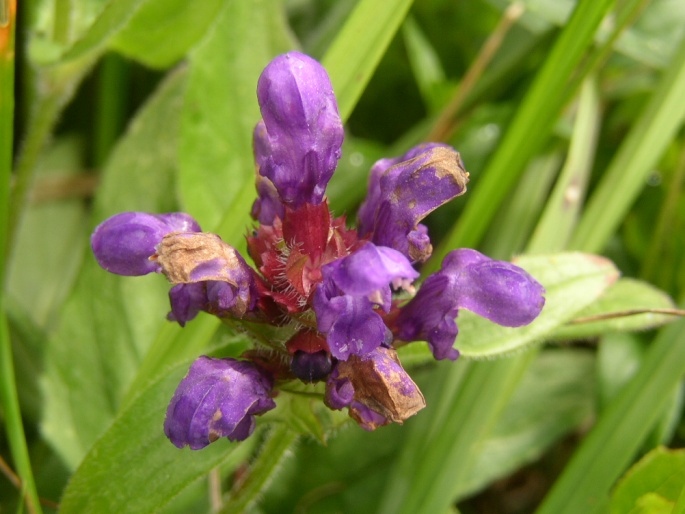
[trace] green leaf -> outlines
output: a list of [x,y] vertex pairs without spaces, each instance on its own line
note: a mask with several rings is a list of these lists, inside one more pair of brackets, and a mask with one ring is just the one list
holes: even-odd
[[60,55],[59,61],[66,62],[90,56],[96,56],[104,51],[109,41],[131,18],[134,14],[147,0],[109,0],[102,8],[98,15],[79,38]]
[[675,320],[675,316],[655,313],[628,314],[632,311],[662,309],[671,309],[675,307],[673,301],[667,294],[648,283],[633,279],[625,278],[618,281],[607,290],[599,300],[576,314],[576,318],[583,319],[598,317],[626,312],[626,315],[608,319],[588,320],[581,323],[568,324],[554,332],[553,337],[560,340],[591,338],[607,333],[642,330],[653,328]]
[[611,514],[625,514],[639,512],[656,512],[651,510],[644,510],[644,504],[648,502],[652,503],[653,499],[645,499],[645,495],[651,494],[656,495],[668,503],[671,509],[678,499],[681,491],[685,485],[685,450],[671,450],[661,447],[657,447],[646,455],[627,472],[616,487],[611,499]]
[[[77,465],[87,450],[108,425],[116,412],[123,393],[133,378],[141,358],[153,336],[166,321],[168,283],[160,276],[149,276],[126,280],[106,272],[97,265],[88,247],[78,249],[86,254],[74,289],[63,306],[58,328],[47,347],[45,373],[41,379],[46,408],[42,424],[44,435],[72,469]],[[178,116],[185,75],[176,73],[167,80],[139,114],[116,149],[104,173],[93,212],[94,224],[117,212],[131,210],[159,212],[173,210],[172,175],[175,169],[175,146]]]
[[502,327],[466,311],[461,312],[458,320],[459,334],[456,346],[463,357],[486,358],[516,351],[535,342],[540,342],[558,327],[573,318],[576,313],[596,300],[618,277],[618,272],[611,262],[601,257],[576,253],[545,256],[524,256],[515,263],[525,269],[546,288],[546,302],[541,314],[534,322],[527,326],[516,328]]
[[170,502],[182,490],[208,474],[210,470],[219,465],[231,462],[236,464],[246,458],[251,445],[232,443],[222,439],[200,451],[194,451],[187,448],[180,450],[172,445],[165,436],[162,429],[165,413],[171,394],[187,371],[190,362],[185,362],[168,371],[165,375],[140,393],[130,406],[119,414],[108,431],[93,447],[69,483],[60,503],[60,512],[67,514],[141,512],[156,512]]
[[540,148],[549,135],[557,116],[573,91],[568,84],[575,84],[572,79],[581,60],[592,43],[596,29],[613,3],[608,0],[580,0],[570,19],[547,55],[545,62],[528,91],[497,150],[490,160],[459,221],[434,255],[431,261],[433,266],[451,249],[459,247],[472,247],[480,240],[501,202],[517,181],[526,164]]
[[220,510],[220,514],[241,514],[251,509],[261,496],[263,492],[281,469],[284,460],[292,454],[291,449],[297,438],[297,434],[284,425],[276,424],[270,429],[257,457],[251,464],[247,478],[241,485],[237,492],[233,494]]
[[685,118],[685,103],[681,101],[685,94],[685,37],[683,37],[669,66],[665,71],[659,84],[618,150],[589,200],[571,243],[571,248],[594,252],[601,250],[624,218],[630,207],[646,183],[646,178],[673,138]]
[[473,469],[466,481],[461,484],[460,497],[468,496],[495,480],[508,475],[536,459],[556,441],[589,419],[593,413],[594,379],[594,360],[590,352],[564,349],[543,351],[527,372],[503,412],[491,434],[478,444],[478,456]]
[[[56,312],[70,288],[81,264],[80,255],[73,250],[80,247],[85,227],[83,222],[85,207],[81,198],[35,198],[21,219],[8,273],[8,292],[24,310],[30,313],[35,323],[46,328],[54,319]],[[44,154],[38,165],[36,178],[38,187],[34,191],[41,192],[41,185],[57,188],[63,180],[63,189],[69,185],[69,181],[82,166],[79,157],[82,147],[81,141],[72,137],[59,140]],[[45,264],[47,255],[49,264]]]
[[201,2],[189,2],[185,0],[147,0],[135,13],[125,26],[112,40],[110,46],[123,54],[148,66],[156,68],[165,68],[180,60],[194,44],[200,40],[215,20],[223,4],[220,0],[205,0]]
[[452,88],[450,84],[446,81],[445,74],[436,51],[417,22],[413,17],[407,17],[402,28],[402,34],[407,50],[407,54],[415,80],[420,91],[425,105],[431,113],[435,112],[447,102]]
[[209,229],[217,227],[228,207],[241,214],[231,220],[232,225],[241,227],[240,235],[249,222],[250,206],[254,198],[254,164],[252,152],[252,132],[260,116],[255,90],[259,75],[270,59],[294,46],[286,27],[280,2],[273,0],[260,0],[252,2],[229,2],[225,4],[209,34],[194,50],[191,56],[187,91],[183,109],[179,157],[181,169],[178,183],[183,210],[192,213],[204,228]]
[[670,398],[670,394],[680,382],[685,366],[685,321],[681,320],[662,329],[647,350],[642,365],[636,374],[602,413],[596,424],[586,437],[538,510],[537,514],[574,514],[578,512],[598,512],[612,485],[635,456],[645,438],[664,411]]
[[413,0],[388,0],[381,2],[374,0],[361,0],[357,5],[326,54],[322,62],[330,76],[338,102],[339,111],[343,120],[347,120],[392,39],[405,17]]

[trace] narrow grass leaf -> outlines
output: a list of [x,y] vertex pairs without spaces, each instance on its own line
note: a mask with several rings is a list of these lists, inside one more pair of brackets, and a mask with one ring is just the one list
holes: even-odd
[[343,120],[347,120],[388,46],[405,17],[413,0],[389,0],[382,2],[371,0],[360,0],[336,38],[327,51],[322,63],[329,73],[337,97],[340,114]]
[[478,184],[473,184],[471,197],[458,222],[433,257],[433,265],[453,248],[474,246],[482,237],[501,202],[517,181],[526,163],[548,137],[554,121],[572,92],[566,87],[581,60],[592,43],[596,29],[613,2],[606,0],[595,1],[581,0],[547,56],[543,66],[525,97],[503,140],[484,171]]
[[621,222],[643,187],[649,174],[685,119],[685,102],[681,101],[685,94],[685,37],[683,37],[670,65],[666,70],[659,84],[630,132],[623,142],[589,201],[570,245],[574,249],[581,249],[585,251],[600,251]]
[[679,382],[685,370],[685,321],[680,321],[662,329],[646,353],[643,364],[635,376],[608,406],[576,452],[560,477],[538,510],[536,514],[569,514],[581,512],[594,513],[605,505],[610,488],[637,452],[642,442],[664,411],[671,392]]

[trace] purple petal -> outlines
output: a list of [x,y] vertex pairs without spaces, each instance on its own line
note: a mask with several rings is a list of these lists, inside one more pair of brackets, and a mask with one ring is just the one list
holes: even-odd
[[317,315],[318,329],[325,334],[332,355],[337,359],[345,360],[352,354],[364,355],[381,345],[385,341],[387,329],[382,319],[373,309],[373,305],[367,298],[344,295],[327,298],[323,287],[319,286],[314,297],[313,307]]
[[330,409],[339,410],[350,405],[354,398],[354,388],[351,381],[347,378],[338,378],[338,377],[334,370],[326,384],[325,399],[325,403]]
[[272,381],[261,369],[251,362],[228,359],[216,359],[203,356],[197,359],[179,385],[168,407],[164,427],[165,433],[174,445],[181,448],[187,445],[192,449],[200,449],[223,436],[233,441],[246,439],[254,429],[254,415],[260,415],[276,406],[270,395]]
[[367,431],[373,431],[379,427],[384,426],[390,423],[390,420],[381,415],[360,402],[352,402],[349,408],[350,415],[358,424],[361,428]]
[[366,296],[376,291],[387,288],[389,284],[394,282],[411,281],[419,276],[405,256],[392,248],[375,246],[374,244],[367,243],[353,253],[332,263],[329,276],[344,293],[357,296]]
[[396,249],[414,261],[423,261],[427,259],[432,250],[425,228],[419,228],[419,222],[435,209],[465,192],[468,177],[458,152],[446,145],[438,144],[430,144],[416,147],[402,157],[401,163],[394,159],[380,161],[372,169],[369,186],[369,195],[359,211],[360,231],[361,236],[371,235],[371,239],[375,244]]
[[386,158],[378,160],[372,167],[369,174],[367,195],[365,200],[361,205],[357,213],[359,234],[363,237],[373,232],[374,228],[377,209],[384,197],[381,187],[381,178],[391,167],[415,157],[419,154],[437,147],[447,147],[449,146],[441,143],[423,143],[414,147],[400,157],[392,158]]
[[255,154],[261,175],[271,180],[284,203],[295,209],[305,203],[318,204],[322,201],[326,186],[337,166],[344,134],[331,84],[325,69],[316,61],[298,52],[290,52],[274,59],[265,69],[258,81],[257,93],[267,137],[264,137],[259,126],[256,131]]
[[467,309],[503,326],[516,327],[529,324],[538,316],[544,305],[544,288],[527,272],[511,263],[503,261],[493,260],[474,250],[468,249],[461,249],[449,253],[443,261],[443,269],[458,275],[459,307]]
[[201,310],[206,310],[207,298],[205,284],[201,283],[194,283],[192,284],[179,284],[171,288],[169,292],[169,298],[171,306],[171,312],[167,315],[167,319],[178,322],[181,327],[184,327],[187,322],[195,318]]
[[508,262],[493,260],[472,249],[460,249],[449,253],[445,258],[441,269],[427,278],[414,298],[400,310],[397,322],[400,338],[409,341],[419,339],[427,341],[436,359],[456,359],[459,353],[452,347],[458,332],[455,320],[460,308],[465,308],[504,326],[521,326],[532,322],[540,313],[544,304],[544,288],[524,270]]
[[185,213],[153,214],[138,212],[124,212],[109,218],[96,227],[91,237],[91,246],[98,263],[105,269],[113,273],[128,276],[136,276],[143,275],[160,270],[159,264],[149,259],[155,252],[155,248],[167,234],[178,231],[200,231],[200,227],[194,219]]

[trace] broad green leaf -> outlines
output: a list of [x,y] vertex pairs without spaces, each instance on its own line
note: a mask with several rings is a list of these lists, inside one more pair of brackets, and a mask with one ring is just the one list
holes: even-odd
[[44,155],[38,165],[36,180],[38,187],[34,189],[34,194],[43,192],[43,198],[35,198],[22,218],[8,273],[8,292],[22,309],[30,313],[35,323],[42,327],[47,327],[68,291],[81,264],[79,252],[75,252],[73,248],[79,248],[86,228],[83,222],[85,207],[79,197],[51,198],[47,194],[68,191],[71,179],[77,179],[75,175],[83,167],[78,154],[83,150],[81,142],[73,138],[58,140]]
[[645,504],[644,496],[651,493],[657,495],[670,504],[671,508],[678,499],[681,491],[685,485],[685,450],[671,450],[661,447],[657,447],[645,456],[626,473],[616,487],[611,499],[611,514],[624,514],[642,512],[654,512],[645,510],[640,506]]
[[60,62],[66,62],[82,58],[88,55],[96,55],[104,51],[111,38],[129,21],[134,14],[147,0],[108,0],[98,15],[87,28],[60,57]]
[[170,396],[186,372],[190,363],[186,362],[170,370],[161,378],[142,391],[129,407],[120,413],[106,433],[93,447],[69,483],[60,504],[60,513],[73,514],[139,512],[156,512],[173,500],[180,491],[207,475],[211,469],[228,462],[238,463],[246,458],[252,445],[231,443],[223,439],[198,452],[187,448],[180,450],[172,445],[163,433],[163,422]]
[[191,47],[204,36],[214,21],[223,4],[222,0],[207,0],[200,2],[189,2],[185,0],[147,0],[126,25],[112,40],[110,47],[133,59],[155,68],[165,68],[182,58]]
[[[254,198],[254,164],[252,152],[252,137],[253,129],[260,117],[256,94],[257,80],[263,69],[274,56],[294,47],[283,18],[282,5],[276,0],[259,0],[252,2],[226,2],[207,36],[195,49],[190,56],[188,84],[183,112],[179,156],[181,171],[179,177],[179,193],[184,210],[193,214],[205,229],[216,228],[229,206],[234,210],[240,206],[241,217],[233,218],[232,223],[240,227],[241,234],[248,222],[250,206]],[[244,190],[249,191],[248,195],[240,194]]]
[[456,345],[463,357],[485,358],[513,352],[535,342],[540,342],[558,327],[573,318],[576,313],[596,300],[618,277],[618,273],[612,262],[603,258],[586,254],[571,253],[547,256],[524,256],[515,263],[525,269],[546,288],[546,302],[541,314],[534,322],[527,326],[516,328],[502,327],[466,311],[461,311],[458,320],[459,332]]
[[[63,306],[59,326],[46,351],[45,372],[41,380],[46,406],[42,426],[44,435],[71,468],[75,467],[95,440],[105,429],[116,412],[123,393],[135,374],[138,364],[152,337],[166,321],[168,283],[160,276],[128,278],[115,276],[104,271],[97,264],[85,244],[76,251],[84,254],[84,262],[74,289]],[[132,123],[127,134],[116,149],[105,171],[95,204],[92,226],[110,215],[127,209],[158,212],[173,210],[172,175],[175,169],[175,145],[184,74],[175,74],[165,83]]]
[[479,444],[477,460],[468,480],[461,485],[460,497],[468,496],[495,480],[513,473],[522,466],[535,460],[555,442],[590,418],[593,413],[594,381],[594,360],[590,352],[573,350],[552,350],[542,352],[522,379],[511,400],[504,410],[491,434]]
[[29,40],[29,54],[34,62],[42,63],[53,62],[57,60],[70,44],[84,36],[106,7],[110,0],[82,0],[63,3],[52,1],[43,0],[34,2],[32,14],[27,17],[31,24],[32,36]]
[[[583,322],[567,324],[554,332],[553,337],[559,340],[579,339],[596,337],[607,333],[650,329],[675,320],[675,316],[655,313],[631,314],[631,311],[636,311],[654,309],[671,309],[675,307],[671,298],[664,292],[645,282],[628,278],[618,280],[596,302],[579,312],[574,316]],[[601,319],[602,316],[623,313],[627,314],[608,319]],[[597,317],[601,318],[594,321],[591,319]]]

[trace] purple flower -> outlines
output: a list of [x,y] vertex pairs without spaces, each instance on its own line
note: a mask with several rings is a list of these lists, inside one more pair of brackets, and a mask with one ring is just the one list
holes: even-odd
[[417,146],[398,159],[384,159],[376,163],[370,172],[368,197],[359,209],[359,235],[363,237],[368,235],[375,244],[396,249],[414,261],[424,261],[430,256],[432,249],[426,228],[419,224],[430,212],[465,192],[468,177],[458,152],[447,145],[433,143]]
[[339,409],[349,406],[350,414],[365,430],[371,430],[391,422],[401,423],[406,419],[425,407],[424,397],[416,385],[402,367],[395,351],[390,348],[380,347],[364,356],[353,355],[346,361],[339,361],[326,384],[326,403],[330,408]]
[[255,428],[255,415],[260,415],[276,406],[270,395],[272,382],[265,372],[251,362],[232,359],[218,359],[202,356],[193,363],[188,373],[180,383],[168,407],[164,424],[164,432],[174,445],[181,448],[187,445],[194,450],[200,449],[222,437],[226,437],[232,441],[241,441],[248,437]]
[[109,218],[96,227],[91,237],[91,246],[98,263],[106,270],[120,275],[131,276],[137,276],[160,271],[159,264],[149,259],[155,252],[155,248],[162,240],[165,235],[174,232],[201,232],[200,226],[190,215],[183,213],[151,214],[140,212],[123,212]]
[[318,62],[303,54],[296,52],[291,52],[275,58],[264,70],[258,81],[257,93],[263,119],[263,130],[259,124],[255,132],[255,158],[260,174],[272,182],[282,202],[294,209],[305,203],[318,205],[322,202],[326,186],[336,167],[340,155],[344,133],[331,83],[325,70]]
[[391,337],[383,320],[373,307],[378,305],[387,313],[391,305],[391,283],[394,287],[410,288],[410,284],[418,275],[409,262],[402,254],[390,248],[378,247],[371,243],[367,243],[352,254],[332,262],[322,267],[323,282],[319,285],[314,296],[313,305],[317,318],[318,330],[325,334],[332,356],[345,361],[351,354],[362,355],[369,353]]
[[307,383],[326,381],[324,404],[333,409],[347,408],[351,417],[366,430],[407,419],[426,406],[421,392],[403,368],[392,345],[398,341],[427,340],[436,359],[455,359],[456,315],[464,307],[505,326],[518,326],[532,322],[544,305],[543,288],[523,270],[511,264],[490,259],[473,250],[456,250],[447,256],[440,271],[428,277],[416,295],[412,283],[418,276],[411,263],[425,261],[433,251],[427,227],[420,222],[435,209],[465,192],[469,177],[456,150],[442,143],[420,144],[400,157],[377,161],[370,172],[368,196],[358,211],[359,227],[350,227],[344,216],[333,217],[324,193],[339,160],[344,133],[330,80],[322,65],[297,51],[275,57],[259,78],[257,94],[262,116],[253,133],[257,197],[250,212],[257,224],[247,238],[248,251],[257,268],[251,269],[240,254],[217,235],[203,232],[188,214],[121,213],[103,222],[92,235],[92,248],[99,263],[107,270],[123,275],[164,274],[173,286],[169,292],[171,311],[167,318],[183,326],[201,311],[231,320],[266,348],[247,350],[242,360],[199,357],[180,383],[167,410],[164,431],[174,445],[200,449],[222,436],[238,442],[254,431],[255,417],[273,408],[272,386],[295,378]]
[[464,308],[503,326],[516,327],[528,324],[538,316],[544,305],[544,288],[524,270],[508,262],[493,260],[474,250],[460,248],[449,253],[443,261],[441,270],[431,275],[425,280],[416,296],[400,310],[397,323],[399,337],[405,341],[427,340],[436,359],[456,359],[459,353],[453,347],[458,330],[455,320],[460,308]]

